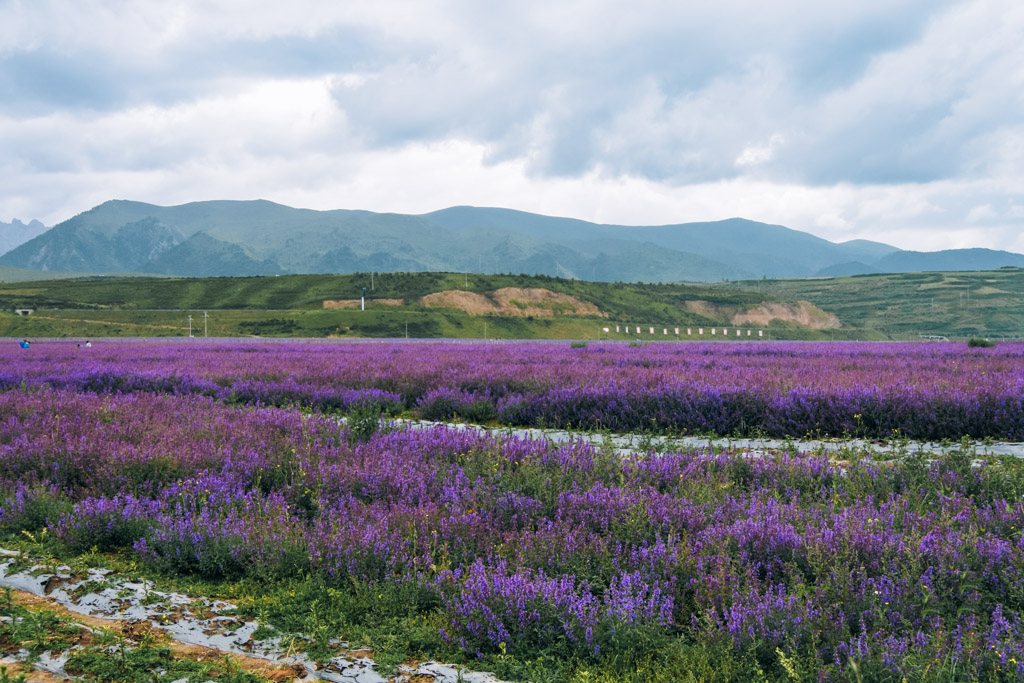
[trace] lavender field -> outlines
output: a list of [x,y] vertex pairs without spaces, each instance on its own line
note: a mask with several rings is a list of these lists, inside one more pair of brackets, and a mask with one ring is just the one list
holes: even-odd
[[[1017,460],[974,459],[969,452],[877,462],[866,456],[840,460],[789,451],[763,455],[704,450],[624,458],[584,443],[560,445],[439,428],[410,430],[366,428],[366,415],[387,412],[529,424],[723,433],[834,434],[1017,438],[1023,433],[1021,345],[969,351],[952,345],[694,345],[661,347],[514,345],[149,344],[103,342],[88,350],[54,343],[4,351],[0,398],[0,530],[11,537],[48,528],[55,553],[119,553],[162,575],[262,587],[290,586],[293,613],[253,598],[279,626],[303,631],[317,647],[375,626],[409,655],[463,657],[509,677],[540,681],[909,681],[1024,680],[1024,469]],[[356,415],[345,428],[335,414]]]
[[620,344],[597,344],[575,349],[566,344],[528,343],[483,344],[197,343],[166,344],[105,342],[87,350],[68,343],[50,342],[24,350],[11,343],[0,352],[0,388],[43,386],[81,391],[198,394],[233,403],[304,407],[324,411],[346,411],[355,403],[377,403],[387,412],[407,411],[427,419],[457,418],[505,425],[723,435],[902,437],[925,440],[976,438],[1024,441],[1024,344],[1004,343],[995,348],[971,349],[962,344],[839,343],[671,344],[632,347]]

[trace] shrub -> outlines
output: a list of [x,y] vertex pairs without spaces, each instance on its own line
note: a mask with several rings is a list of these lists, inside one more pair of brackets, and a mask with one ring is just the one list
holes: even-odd
[[72,512],[61,514],[55,526],[56,535],[70,550],[80,552],[95,547],[104,552],[130,547],[148,531],[161,506],[159,502],[138,499],[130,495],[124,496],[118,495],[111,498],[90,498],[77,503]]
[[347,416],[347,438],[351,444],[366,442],[376,434],[380,426],[381,408],[380,404],[372,403],[356,403],[349,409]]
[[489,394],[466,391],[462,389],[441,387],[429,391],[421,397],[417,405],[417,412],[422,419],[431,420],[447,420],[457,417],[476,422],[487,422],[497,415],[494,403]]
[[996,342],[988,339],[982,338],[970,338],[967,343],[968,348],[991,348],[997,346]]
[[38,484],[30,487],[19,484],[15,490],[0,500],[0,528],[17,534],[23,531],[39,532],[72,508],[71,504],[57,488]]

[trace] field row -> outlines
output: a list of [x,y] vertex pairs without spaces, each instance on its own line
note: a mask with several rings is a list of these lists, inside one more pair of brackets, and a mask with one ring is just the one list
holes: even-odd
[[426,419],[453,419],[518,426],[671,433],[791,437],[824,436],[881,439],[958,440],[964,437],[1024,441],[1024,344],[1005,343],[994,349],[970,349],[962,344],[775,343],[734,345],[698,344],[639,346],[595,344],[582,348],[547,343],[474,344],[188,343],[172,344],[103,342],[88,350],[68,343],[37,344],[26,350],[11,344],[0,351],[0,388],[47,386],[97,392],[141,391],[212,396],[225,402],[284,406],[295,405],[325,411],[347,411],[360,404],[391,414],[403,412]]
[[[684,680],[687,673],[713,680],[787,679],[791,674],[806,680],[933,680],[937,671],[967,679],[1014,680],[1024,674],[1024,469],[1018,461],[989,461],[973,468],[969,452],[883,464],[865,458],[843,463],[786,453],[752,459],[739,452],[682,452],[631,461],[582,443],[564,444],[497,438],[444,428],[374,433],[374,429],[346,430],[328,417],[287,408],[230,407],[208,397],[143,393],[104,394],[28,387],[0,393],[0,528],[12,536],[48,528],[62,552],[123,552],[167,576],[273,585],[306,576],[310,603],[277,618],[298,631],[312,608],[323,626],[313,637],[322,648],[373,621],[402,634],[410,652],[477,659],[502,675],[565,681],[591,667],[616,680]],[[245,609],[278,609],[254,596]]]

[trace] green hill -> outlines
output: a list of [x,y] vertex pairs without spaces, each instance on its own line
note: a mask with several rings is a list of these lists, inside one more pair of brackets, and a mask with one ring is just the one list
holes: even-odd
[[752,288],[781,299],[804,299],[838,316],[847,329],[875,330],[891,338],[910,339],[926,334],[960,338],[976,336],[995,338],[1024,338],[1024,269],[1011,267],[979,272],[929,272],[804,279],[744,281],[713,286],[722,291],[748,291]]
[[[453,273],[404,273],[195,278],[96,277],[0,284],[0,336],[180,336],[188,333],[188,315],[199,334],[205,319],[210,336],[379,337],[448,337],[556,338],[673,340],[686,337],[685,328],[724,328],[763,331],[769,339],[816,339],[915,340],[925,336],[1013,338],[1024,337],[1024,269],[1006,268],[994,271],[962,273],[923,273],[700,284],[601,283],[544,276],[472,275]],[[359,310],[359,297],[366,287],[366,310]],[[15,316],[14,309],[34,309],[31,316]]]
[[[769,302],[785,305],[780,299],[754,291],[729,291],[697,285],[670,285],[599,283],[542,276],[476,275],[445,273],[365,273],[348,275],[292,275],[261,277],[202,278],[81,278],[0,285],[0,336],[173,336],[187,333],[188,315],[193,315],[193,331],[201,330],[202,312],[208,312],[207,324],[214,320],[213,336],[406,336],[423,337],[585,338],[634,338],[637,326],[656,327],[661,338],[674,335],[675,326],[709,326],[728,324],[728,316]],[[472,295],[491,306],[500,304],[495,293],[507,288],[522,290],[522,295],[512,294],[511,312],[477,314],[443,302],[430,306],[421,299],[428,295]],[[528,298],[532,291],[550,293],[550,301],[533,302]],[[576,314],[573,304],[594,307],[594,314]],[[357,309],[363,286],[367,288],[366,311]],[[811,330],[786,328],[788,332],[813,336],[820,333]],[[708,310],[695,311],[688,301],[701,301]],[[31,316],[14,316],[15,309],[34,309]]]

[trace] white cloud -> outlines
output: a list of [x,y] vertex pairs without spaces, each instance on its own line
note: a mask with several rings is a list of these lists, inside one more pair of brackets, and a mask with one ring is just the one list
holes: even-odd
[[994,219],[998,217],[997,213],[993,208],[991,204],[983,204],[971,208],[966,217],[966,221],[969,223],[977,223]]
[[169,204],[203,199],[260,197],[307,207],[423,212],[454,204],[496,205],[607,222],[634,224],[711,220],[738,215],[814,232],[830,239],[872,238],[908,248],[978,246],[1024,249],[1024,99],[1024,6],[1009,0],[873,0],[843,4],[784,0],[765,13],[746,0],[686,3],[644,0],[625,10],[610,0],[535,0],[486,6],[469,0],[253,3],[245,1],[12,0],[0,4],[0,84],[15,94],[0,105],[0,219],[40,217],[51,224],[113,197]]
[[766,143],[759,145],[754,145],[744,148],[735,162],[737,166],[755,166],[760,165],[772,160],[775,156],[777,150],[784,142],[784,137],[776,132]]

